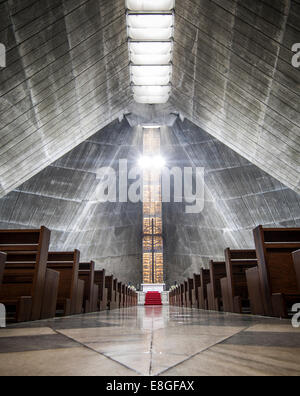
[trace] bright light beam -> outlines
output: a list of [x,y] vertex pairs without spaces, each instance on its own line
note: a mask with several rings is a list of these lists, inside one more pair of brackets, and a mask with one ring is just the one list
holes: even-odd
[[150,157],[148,156],[143,156],[139,159],[138,163],[140,168],[143,169],[151,169],[155,168],[156,169],[161,169],[165,167],[166,166],[166,162],[164,158],[161,156]]

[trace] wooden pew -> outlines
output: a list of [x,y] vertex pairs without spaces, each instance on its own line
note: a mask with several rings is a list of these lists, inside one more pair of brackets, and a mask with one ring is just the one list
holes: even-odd
[[47,268],[45,284],[44,288],[43,301],[41,315],[41,320],[53,318],[56,316],[56,311],[58,296],[60,276],[60,272]]
[[179,306],[182,307],[186,306],[185,305],[184,289],[184,283],[181,283],[180,287],[179,285],[180,291]]
[[106,311],[108,308],[108,290],[105,286],[105,269],[101,270],[95,271],[94,278],[95,283],[98,287],[99,295],[98,301],[100,311]]
[[172,299],[172,303],[171,304],[171,300],[170,301],[170,305],[175,306],[177,305],[177,287],[173,289],[172,292],[172,296],[173,297],[169,296],[169,299],[171,299]]
[[130,295],[128,285],[125,286],[126,300],[126,306],[129,307],[130,307]]
[[138,294],[135,290],[134,292],[134,306],[137,306],[138,304]]
[[183,301],[184,303],[184,307],[187,308],[188,306],[188,284],[187,280],[185,280],[183,286],[184,284],[184,297]]
[[[33,320],[40,320],[42,311],[47,270],[47,259],[50,237],[50,232],[45,226],[38,230],[0,230],[0,251],[7,253],[7,258],[1,287],[0,288],[0,302],[6,306],[8,314],[11,311],[18,322]],[[15,263],[11,257],[14,254],[26,254],[34,256],[34,261],[29,267],[26,263],[22,268],[22,263],[19,262]]]
[[114,295],[115,309],[119,309],[120,304],[119,300],[120,302],[120,297],[118,289],[118,281],[115,277],[114,280],[113,284],[114,290]]
[[177,306],[177,297],[178,287],[176,286],[170,293],[169,300],[170,298],[170,305],[175,306]]
[[0,252],[0,285],[2,284],[4,273],[6,258],[8,256],[4,253]]
[[[169,294],[169,304],[173,306],[182,307],[185,302],[189,300],[192,301],[188,298],[189,294],[190,293],[186,293],[185,290],[186,285],[185,284],[177,285]],[[189,307],[191,307],[191,304],[188,304]],[[192,292],[193,292],[192,288],[191,291]]]
[[179,297],[178,302],[178,306],[181,307],[183,306],[183,288],[184,290],[183,284],[181,284],[177,287],[179,288],[179,293],[178,291]]
[[173,291],[173,304],[171,305],[175,306],[178,306],[178,286],[176,286],[176,287]]
[[115,303],[113,285],[113,277],[112,275],[110,276],[106,276],[105,279],[105,286],[107,290],[108,308],[110,310],[116,309],[115,308]]
[[132,295],[132,291],[130,287],[131,286],[128,286],[128,290],[129,302],[129,306],[132,307],[133,305]]
[[99,287],[95,283],[95,264],[92,260],[90,263],[80,263],[79,268],[79,279],[83,280],[85,284],[84,291],[84,296],[83,307],[85,313],[97,312],[98,310]]
[[131,305],[130,290],[128,286],[129,285],[126,285],[126,289],[127,307],[130,307]]
[[181,297],[181,290],[180,285],[177,285],[176,292],[176,305],[177,307],[181,307],[182,305],[181,300],[182,302]]
[[210,270],[202,269],[200,271],[200,285],[198,289],[199,309],[206,310],[208,310],[208,302],[207,287],[210,282]]
[[187,302],[187,307],[189,308],[193,308],[194,302],[193,294],[194,286],[194,279],[190,278],[188,278],[187,281],[187,294],[186,298]]
[[58,294],[57,305],[57,311],[62,312],[64,316],[82,313],[82,310],[85,282],[79,279],[79,268],[80,252],[76,250],[73,252],[50,252],[48,255],[47,267],[60,273],[60,277]]
[[221,284],[220,282],[222,278],[226,277],[226,266],[225,262],[214,262],[213,259],[210,263],[210,282],[207,286],[208,305],[208,309],[214,311],[220,311],[222,304],[222,297]]
[[118,296],[119,294],[118,301],[118,308],[123,308],[123,291],[122,286],[123,286],[122,282],[119,282],[117,286],[118,286]]
[[137,306],[138,302],[138,295],[136,291],[133,291],[133,305],[134,307]]
[[187,303],[188,297],[187,299],[188,288],[188,284],[186,280],[183,283],[183,305],[186,309],[187,307]]
[[125,307],[128,308],[129,306],[129,298],[128,291],[128,287],[129,286],[125,285]]
[[132,306],[131,291],[129,286],[127,286],[127,293],[128,307],[131,307]]
[[131,288],[129,288],[130,298],[130,306],[133,307],[134,305],[134,293]]
[[289,309],[295,303],[299,303],[300,299],[300,291],[297,284],[296,275],[294,266],[292,253],[300,248],[300,228],[278,228],[276,229],[259,227],[254,230],[254,237],[258,262],[258,268],[264,307],[265,315],[286,318],[288,317]]
[[194,274],[193,282],[192,299],[193,302],[192,307],[196,309],[199,309],[199,303],[198,290],[201,284],[201,279],[200,274]]
[[265,313],[263,300],[262,291],[258,267],[253,267],[253,268],[246,270],[246,274],[248,293],[250,301],[251,313],[254,315],[259,316],[263,316]]
[[[31,280],[33,268],[35,267],[37,259],[37,254],[27,251],[25,252],[9,252],[6,259],[7,276],[5,280],[10,282],[10,285],[19,286]],[[41,313],[39,319],[47,319],[55,317],[60,274],[56,271],[51,270],[47,268],[43,290]],[[25,320],[28,321],[32,319],[28,318]]]
[[169,305],[171,306],[175,306],[175,289],[173,289],[169,291]]
[[122,287],[122,307],[125,308],[127,307],[127,302],[126,289],[126,285],[123,284]]
[[135,292],[136,291],[130,288],[131,303],[131,307],[135,307],[137,304],[137,293]]
[[183,305],[182,290],[182,285],[180,284],[176,287],[178,288],[177,291],[177,305],[178,307],[182,307]]
[[240,314],[244,312],[250,313],[250,303],[246,275],[246,271],[251,268],[257,268],[256,250],[232,250],[228,248],[225,251],[226,273],[227,277],[222,279],[221,278],[221,283],[223,306],[224,312],[231,312]]
[[176,284],[176,286],[174,290],[174,306],[178,306],[176,307],[180,306],[179,301],[180,292],[180,288],[179,285]]
[[126,285],[122,284],[122,308],[126,308],[126,297],[125,286]]
[[294,266],[296,274],[298,287],[299,291],[300,289],[300,250],[293,252],[293,258]]
[[132,307],[133,305],[132,295],[132,291],[129,286],[127,287],[128,293],[128,303],[129,307]]

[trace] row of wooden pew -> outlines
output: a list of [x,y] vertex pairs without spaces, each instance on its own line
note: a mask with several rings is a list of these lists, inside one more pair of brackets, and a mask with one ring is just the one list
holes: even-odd
[[49,252],[50,231],[42,226],[40,230],[0,230],[0,304],[5,304],[8,320],[22,322],[53,318],[57,316],[65,316],[128,307],[137,305],[137,293],[126,285],[120,282],[112,275],[107,277],[104,270],[96,271],[94,262],[80,263],[80,252],[76,250],[72,252]]
[[193,279],[187,279],[184,283],[173,288],[170,292],[170,305],[182,306],[207,310],[237,313],[251,313],[255,315],[270,316],[284,318],[288,318],[294,304],[300,303],[300,228],[264,228],[260,226],[253,231],[255,244],[255,250],[225,250],[225,260],[221,262],[210,261],[210,269],[201,269],[200,274],[195,274]]

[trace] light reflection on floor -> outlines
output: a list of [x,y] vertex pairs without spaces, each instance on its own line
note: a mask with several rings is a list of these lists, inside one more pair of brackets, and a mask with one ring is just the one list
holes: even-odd
[[149,306],[92,314],[12,326],[6,329],[0,329],[0,375],[113,375],[117,376],[144,375],[241,375],[300,375],[300,330],[292,327],[290,322],[267,318],[226,314],[165,306]]

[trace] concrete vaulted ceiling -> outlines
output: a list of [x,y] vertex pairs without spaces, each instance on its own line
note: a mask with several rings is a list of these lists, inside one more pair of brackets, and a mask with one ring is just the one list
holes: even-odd
[[[0,2],[0,39],[7,47],[7,67],[0,70],[0,196],[4,195],[33,176],[109,123],[136,108],[132,101],[129,73],[124,0],[7,0]],[[176,2],[176,18],[173,81],[173,93],[169,107],[185,116],[238,153],[296,191],[300,191],[299,154],[300,150],[300,71],[291,65],[293,43],[300,41],[300,3],[294,0],[181,0]],[[146,108],[138,107],[140,114],[148,112]]]
[[7,47],[7,67],[0,71],[0,196],[4,195],[56,160],[121,115],[131,99],[128,52],[125,17],[125,0],[9,0],[0,2],[0,39]]
[[300,192],[300,70],[292,67],[292,58],[294,54],[291,50],[294,43],[300,42],[300,2],[293,0],[178,0],[176,4],[176,18],[173,84],[174,85],[172,103],[182,113],[213,136],[294,190]]

